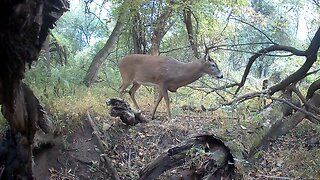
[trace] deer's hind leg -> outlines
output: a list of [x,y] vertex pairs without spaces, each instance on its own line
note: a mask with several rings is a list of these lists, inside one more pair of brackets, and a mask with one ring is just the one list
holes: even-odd
[[168,115],[170,121],[172,119],[170,105],[170,101],[168,93],[168,90],[166,88],[162,87],[160,87],[160,93],[162,94],[165,101]]
[[135,94],[137,90],[138,89],[142,86],[138,83],[134,81],[132,86],[130,90],[129,91],[130,96],[137,110],[138,109],[140,112],[140,109],[135,99]]

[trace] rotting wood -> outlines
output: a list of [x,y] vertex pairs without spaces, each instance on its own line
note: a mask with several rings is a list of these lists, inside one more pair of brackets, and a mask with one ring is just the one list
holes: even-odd
[[122,122],[128,125],[135,125],[139,123],[142,123],[147,122],[147,121],[141,113],[142,112],[134,112],[130,107],[128,103],[124,101],[119,99],[111,98],[105,103],[109,106],[111,106],[110,113],[111,116],[114,117],[121,117],[119,118],[123,121]]
[[188,161],[193,150],[197,150],[197,148],[203,148],[204,152],[208,154],[207,158],[201,163],[200,167],[190,168],[190,170],[184,171],[179,175],[178,179],[183,179],[189,177],[193,177],[199,179],[221,179],[225,178],[230,179],[234,178],[239,175],[235,172],[234,160],[229,148],[219,139],[213,135],[209,134],[205,134],[203,135],[199,135],[192,137],[178,145],[163,152],[160,156],[150,163],[143,169],[139,173],[140,177],[139,180],[144,180],[155,179],[166,171],[171,169],[182,165]]
[[14,113],[10,112],[10,108],[6,105],[2,105],[1,111],[11,127],[7,132],[4,138],[0,141],[2,149],[0,151],[0,165],[5,167],[4,172],[0,177],[0,178],[4,179],[17,178],[21,176],[23,177],[32,178],[32,146],[34,142],[34,138],[36,131],[41,129],[45,133],[51,133],[52,129],[51,124],[47,118],[46,113],[38,100],[29,87],[25,83],[20,83],[17,93],[14,99],[15,100]]
[[23,88],[22,80],[24,76],[26,65],[31,66],[32,61],[36,60],[50,29],[54,28],[55,23],[69,7],[69,0],[30,0],[26,1],[14,0],[9,1],[0,1],[0,11],[1,17],[0,22],[1,26],[0,31],[0,55],[1,59],[0,72],[0,103],[4,109],[4,115],[10,126],[5,138],[1,142],[2,145],[0,154],[1,164],[5,167],[0,177],[2,179],[34,179],[32,171],[32,148],[33,140],[37,125],[43,126],[43,130],[46,130],[45,123],[38,121],[39,115],[36,99],[32,99],[34,95],[30,98],[23,97],[23,93],[28,96],[29,92]]

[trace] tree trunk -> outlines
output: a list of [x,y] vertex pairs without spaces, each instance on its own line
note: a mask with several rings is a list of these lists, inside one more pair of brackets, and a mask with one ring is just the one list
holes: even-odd
[[32,61],[36,60],[42,47],[49,33],[49,29],[53,28],[55,23],[64,12],[68,10],[70,1],[64,0],[57,1],[53,0],[42,0],[44,1],[33,0],[25,1],[15,0],[9,1],[0,1],[1,28],[0,29],[0,55],[1,59],[0,72],[0,104],[2,109],[2,113],[8,122],[10,126],[5,136],[0,141],[0,167],[1,165],[0,179],[33,179],[32,168],[32,145],[37,127],[37,123],[42,126],[44,121],[39,121],[43,116],[40,106],[38,101],[30,89],[21,82],[24,76],[26,65],[31,66]]
[[43,48],[45,56],[45,61],[46,67],[48,72],[50,72],[50,68],[51,70],[50,65],[50,45],[49,47],[50,43],[50,34],[49,34],[44,42],[42,50]]
[[[168,27],[166,27],[166,23],[167,21],[170,17],[173,11],[172,6],[168,5],[164,11],[157,19],[155,24],[155,28],[153,32],[152,37],[151,53],[152,55],[157,56],[160,54],[160,43],[161,41],[168,29]],[[159,91],[157,87],[154,87],[154,102],[155,104],[158,96],[158,93]]]
[[142,24],[141,23],[140,14],[138,13],[136,13],[133,18],[132,33],[133,42],[134,52],[136,54],[146,54],[147,50],[146,49],[146,43],[145,34],[145,30]]
[[124,24],[122,23],[121,18],[119,18],[109,38],[104,46],[95,56],[90,66],[84,79],[84,82],[87,87],[89,87],[95,82],[97,75],[97,73],[99,69],[108,56],[113,47],[117,40],[120,34]]
[[160,43],[162,39],[168,30],[168,28],[166,25],[168,20],[171,16],[173,11],[173,9],[171,5],[167,5],[162,14],[158,17],[155,23],[155,28],[152,35],[152,41],[151,54],[154,55],[159,55],[160,53],[159,51],[160,47]]
[[196,36],[193,31],[192,18],[192,13],[190,8],[189,8],[191,5],[192,1],[189,1],[188,4],[190,4],[190,6],[185,7],[183,14],[184,19],[184,23],[185,23],[188,35],[188,37],[191,47],[193,51],[194,56],[197,58],[199,58],[199,55],[198,50],[196,45],[197,43]]

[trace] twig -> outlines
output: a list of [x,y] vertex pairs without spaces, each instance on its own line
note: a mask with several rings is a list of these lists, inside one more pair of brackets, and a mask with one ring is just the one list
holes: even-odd
[[159,52],[159,54],[165,53],[169,53],[170,52],[179,50],[188,48],[192,47],[189,45],[187,46],[179,47],[164,51]]
[[226,48],[218,48],[216,49],[228,51],[238,52],[252,54],[260,54],[264,56],[277,57],[289,57],[294,55],[293,53],[281,55],[279,54],[271,54],[261,53],[257,53],[252,51],[248,51],[236,49]]
[[219,34],[220,34],[221,37],[223,34],[223,33],[227,27],[228,27],[231,15],[232,15],[233,9],[230,10],[232,11],[230,11],[228,16],[227,19],[227,24],[226,22],[224,27]]
[[247,43],[231,44],[222,44],[208,47],[208,49],[218,48],[223,47],[234,47],[243,46],[258,45],[273,45],[273,43],[267,42],[247,42]]
[[260,175],[259,176],[261,177],[273,179],[278,180],[276,179],[283,180],[289,180],[292,178],[286,177],[282,177],[274,176]]

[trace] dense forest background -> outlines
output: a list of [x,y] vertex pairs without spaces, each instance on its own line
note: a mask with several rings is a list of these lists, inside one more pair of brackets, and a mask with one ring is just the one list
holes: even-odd
[[[232,98],[228,92],[222,90],[210,92],[212,88],[225,86],[234,82],[240,82],[250,56],[262,48],[274,43],[289,46],[303,50],[307,48],[318,26],[319,16],[318,1],[196,1],[185,1],[132,1],[126,4],[121,1],[71,1],[71,9],[60,19],[43,49],[42,55],[28,72],[26,81],[46,95],[44,100],[52,104],[52,100],[59,96],[70,97],[66,102],[76,101],[74,94],[87,93],[91,91],[101,91],[88,96],[96,96],[102,99],[115,95],[120,85],[120,76],[116,62],[127,54],[136,53],[152,54],[155,46],[160,45],[156,54],[171,56],[181,61],[190,62],[193,56],[200,57],[204,55],[205,45],[214,46],[210,54],[220,67],[226,78],[219,81],[206,77],[192,86],[200,89],[192,92],[189,87],[172,96],[171,100],[183,104],[190,104],[194,106],[204,105],[209,106],[221,101]],[[269,84],[276,84],[296,70],[303,64],[305,58],[283,53],[263,55],[254,63],[248,77],[248,89],[242,91],[261,89],[263,79],[269,79]],[[185,101],[189,94],[198,93],[199,98],[193,98],[191,102]],[[100,62],[96,69],[90,68],[91,62],[97,58]],[[314,81],[318,76],[314,75],[306,78],[304,83],[308,84]],[[108,46],[111,36],[118,36]],[[92,77],[88,77],[89,70],[94,72]],[[94,89],[87,89],[83,84],[90,86]],[[317,69],[316,64],[311,70]],[[215,93],[223,95],[224,99]],[[82,96],[78,101],[84,101]],[[144,99],[144,92],[140,98]],[[153,38],[158,33],[157,38]],[[79,105],[84,103],[74,103]]]
[[[199,122],[191,121],[204,126],[201,131],[208,130],[230,139],[243,159],[252,156],[261,160],[262,153],[256,151],[269,139],[268,130],[276,121],[284,116],[285,105],[305,114],[312,121],[299,122],[282,129],[279,135],[285,135],[300,122],[296,130],[307,142],[312,141],[313,145],[319,143],[319,106],[314,102],[308,110],[306,101],[310,99],[319,87],[319,53],[317,48],[312,48],[320,39],[317,35],[320,22],[320,0],[232,0],[228,1],[206,0],[150,0],[114,0],[110,1],[100,0],[72,0],[70,10],[61,17],[45,42],[39,58],[27,71],[25,81],[34,91],[47,110],[55,125],[65,128],[71,128],[80,121],[89,109],[97,120],[102,117],[110,119],[105,102],[110,98],[117,97],[121,79],[117,65],[119,60],[125,56],[133,53],[171,56],[180,61],[187,62],[204,56],[206,48],[209,48],[210,55],[224,73],[224,78],[219,80],[206,76],[170,95],[173,116],[177,119],[186,114],[199,117]],[[320,166],[319,147],[304,153],[304,143],[292,148],[301,149],[288,158],[293,162],[299,162],[304,158],[305,164],[300,170],[299,163],[294,163],[283,167],[283,160],[267,164],[275,159],[285,159],[284,155],[274,156],[274,152],[263,160],[262,165],[254,172],[270,172],[280,176],[313,178],[319,176]],[[144,114],[149,115],[154,101],[153,88],[143,87],[136,95]],[[314,54],[314,61],[306,71],[291,78]],[[281,146],[290,142],[281,143],[275,153],[289,153],[292,147]],[[100,124],[103,130],[109,129],[112,124],[104,122]],[[165,114],[159,112],[160,123],[167,120]],[[165,112],[165,106],[162,102],[158,111]],[[268,87],[263,87],[264,80],[268,80]],[[210,123],[209,118],[215,118],[215,123]],[[6,128],[5,122],[3,119],[1,128]],[[287,100],[286,96],[288,91],[292,92]],[[271,87],[271,94],[265,90]],[[278,169],[288,170],[287,174]],[[244,168],[247,175],[251,171]],[[292,141],[298,141],[289,135]],[[128,95],[125,99],[131,102]],[[182,120],[188,122],[188,117]],[[315,49],[315,53],[308,54]],[[243,162],[241,167],[247,166]],[[138,176],[134,173],[131,177]]]

